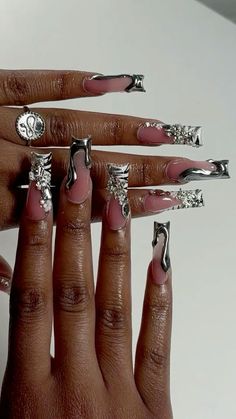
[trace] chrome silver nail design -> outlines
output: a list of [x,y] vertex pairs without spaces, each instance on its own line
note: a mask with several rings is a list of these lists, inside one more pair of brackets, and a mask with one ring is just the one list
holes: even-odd
[[110,164],[108,166],[109,177],[107,187],[107,189],[114,198],[118,200],[118,201],[121,206],[123,216],[126,218],[129,216],[130,210],[128,199],[128,182],[129,168],[129,164],[121,166]]
[[162,269],[166,272],[168,271],[171,265],[170,263],[169,248],[170,228],[170,222],[164,223],[162,223],[154,222],[154,231],[152,245],[154,247],[158,244],[160,235],[163,234],[164,238],[164,243],[162,252],[161,263]]
[[128,93],[137,91],[142,92],[146,92],[143,85],[144,75],[138,74],[129,75],[131,74],[108,75],[102,75],[98,74],[93,76],[92,75],[91,79],[101,80],[105,80],[121,78],[126,78],[128,77],[132,79],[130,84],[125,88],[125,91],[128,92]]
[[203,197],[203,193],[201,189],[189,190],[184,190],[180,189],[176,191],[172,191],[154,190],[150,190],[149,193],[151,195],[169,197],[177,199],[181,201],[181,203],[177,205],[175,205],[169,208],[165,209],[165,211],[178,209],[197,208],[202,207],[205,205]]
[[67,180],[65,185],[67,189],[70,189],[77,179],[78,176],[75,167],[74,160],[75,156],[79,151],[83,150],[85,153],[85,163],[86,167],[90,169],[92,164],[91,159],[91,146],[92,142],[91,137],[90,135],[89,137],[81,139],[79,139],[72,137],[73,141],[70,147],[70,151],[69,166]]
[[206,160],[210,163],[214,164],[215,166],[215,170],[211,170],[196,168],[190,168],[183,171],[179,176],[179,180],[183,182],[193,181],[197,180],[206,179],[214,179],[216,178],[221,179],[225,179],[230,178],[228,170],[228,166],[229,160],[222,160],[218,161],[210,159],[211,160]]
[[40,154],[35,152],[31,152],[31,169],[29,173],[29,180],[35,182],[37,189],[41,192],[40,207],[44,208],[45,212],[49,212],[51,210],[52,206],[51,182],[51,169],[52,153],[44,154]]
[[203,145],[202,140],[202,127],[198,126],[191,126],[179,124],[173,124],[173,125],[155,122],[146,122],[141,126],[146,127],[150,127],[159,129],[163,129],[166,135],[174,140],[173,144],[185,145],[189,145],[195,147],[199,147]]
[[32,141],[38,140],[44,133],[45,131],[45,122],[41,115],[37,113],[32,111],[26,106],[24,108],[24,112],[17,117],[15,125],[16,126],[16,130],[18,134],[21,138],[27,142],[27,145],[30,145]]

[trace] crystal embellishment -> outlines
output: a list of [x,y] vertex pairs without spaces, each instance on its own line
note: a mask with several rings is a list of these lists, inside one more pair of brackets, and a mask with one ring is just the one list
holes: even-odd
[[41,193],[40,205],[46,213],[52,209],[52,205],[51,182],[51,167],[52,153],[45,154],[41,154],[33,152],[31,154],[31,169],[29,173],[29,180],[35,182],[36,187]]
[[176,192],[171,192],[171,196],[181,201],[181,205],[180,203],[177,207],[177,209],[192,208],[196,208],[204,206],[204,203],[202,190],[198,189],[194,190],[183,190],[181,189]]
[[198,147],[202,146],[202,128],[199,126],[190,126],[179,124],[173,124],[173,125],[155,122],[145,122],[144,126],[153,128],[162,129],[163,129],[166,135],[174,140],[173,144],[185,145],[189,145],[194,147]]
[[117,199],[120,205],[121,205],[122,213],[125,218],[129,215],[130,211],[128,199],[128,182],[129,168],[129,164],[121,166],[109,164],[108,167],[109,177],[107,185],[107,189],[111,195],[113,195],[115,199]]

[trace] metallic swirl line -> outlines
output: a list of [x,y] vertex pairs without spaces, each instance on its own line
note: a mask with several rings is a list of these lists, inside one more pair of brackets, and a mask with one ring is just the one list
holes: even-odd
[[171,265],[170,263],[169,248],[170,228],[170,222],[162,223],[154,222],[154,231],[152,245],[154,247],[158,244],[160,235],[163,234],[164,238],[164,242],[162,251],[161,264],[162,267],[165,273],[166,272],[168,271]]
[[179,180],[182,182],[186,182],[194,180],[209,179],[214,179],[216,178],[221,179],[225,179],[230,178],[228,170],[228,165],[229,161],[227,160],[222,160],[218,161],[210,159],[211,160],[206,160],[210,163],[214,164],[216,169],[215,170],[211,170],[196,168],[191,168],[187,169],[184,171],[179,175]]
[[78,176],[77,172],[76,171],[74,162],[75,156],[78,152],[83,151],[84,151],[85,157],[85,163],[86,167],[90,169],[92,164],[91,157],[91,146],[92,142],[91,137],[90,135],[89,137],[81,139],[79,139],[72,137],[73,141],[70,147],[70,152],[69,165],[67,178],[65,188],[70,189],[76,180]]
[[143,85],[144,75],[138,74],[126,74],[110,75],[106,75],[98,74],[93,76],[92,75],[91,79],[100,80],[105,80],[121,78],[127,78],[127,77],[131,78],[131,82],[125,89],[126,93],[127,91],[128,93],[137,91],[142,92],[146,92]]

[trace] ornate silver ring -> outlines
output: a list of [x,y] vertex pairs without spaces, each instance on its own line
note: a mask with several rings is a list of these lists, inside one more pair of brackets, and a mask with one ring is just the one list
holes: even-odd
[[32,111],[26,106],[24,106],[23,110],[25,111],[19,115],[16,120],[15,126],[17,132],[21,139],[25,140],[28,146],[30,146],[32,141],[33,142],[39,139],[44,134],[45,130],[45,122],[41,115],[37,113]]

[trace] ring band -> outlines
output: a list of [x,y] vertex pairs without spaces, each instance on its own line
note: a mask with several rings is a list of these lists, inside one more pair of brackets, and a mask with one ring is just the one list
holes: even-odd
[[17,133],[20,137],[22,139],[27,142],[27,145],[30,146],[32,141],[35,141],[39,139],[44,134],[45,130],[45,122],[41,115],[37,113],[32,111],[26,106],[24,106],[23,110],[25,111],[22,113],[17,117],[15,125]]

